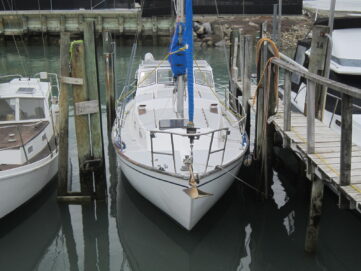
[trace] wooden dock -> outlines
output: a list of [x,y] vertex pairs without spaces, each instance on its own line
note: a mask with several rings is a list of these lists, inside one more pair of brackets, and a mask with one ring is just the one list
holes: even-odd
[[[344,186],[340,186],[340,158],[341,136],[335,131],[319,120],[315,119],[315,152],[311,154],[307,152],[307,117],[303,114],[299,112],[291,112],[291,126],[290,131],[285,131],[284,126],[285,119],[284,116],[284,102],[280,99],[278,105],[278,109],[276,115],[272,116],[271,121],[277,131],[282,135],[284,142],[284,146],[290,147],[305,163],[308,168],[306,172],[310,172],[312,167],[317,177],[324,181],[329,188],[338,195],[343,192],[350,202],[350,209],[355,209],[361,214],[361,148],[353,143],[352,147],[351,181],[350,185]],[[248,101],[252,107],[252,111],[257,112],[253,98]],[[311,179],[310,174],[306,175]]]
[[[342,209],[352,209],[361,213],[361,147],[352,143],[352,121],[353,99],[361,99],[361,89],[334,81],[323,75],[326,68],[325,60],[330,51],[328,36],[330,29],[326,26],[315,25],[312,32],[311,54],[308,69],[300,65],[278,51],[276,44],[265,36],[267,24],[263,24],[260,31],[261,35],[256,47],[257,53],[257,86],[251,86],[250,66],[252,62],[250,58],[252,43],[247,37],[236,31],[232,31],[230,62],[231,77],[230,84],[233,95],[239,100],[237,106],[243,105],[242,112],[246,112],[248,123],[250,118],[250,110],[255,111],[255,119],[254,132],[255,136],[253,153],[255,159],[260,160],[261,165],[260,178],[262,179],[263,193],[267,199],[272,176],[272,164],[274,137],[275,132],[281,135],[283,139],[283,147],[292,150],[305,164],[307,177],[311,182],[310,209],[305,241],[305,251],[310,253],[315,252],[322,212],[323,194],[325,185],[338,195],[338,206]],[[322,122],[324,107],[328,88],[339,92],[341,96],[341,116],[340,133],[330,128]],[[305,114],[301,112],[292,112],[291,107],[291,75],[299,75],[306,83]],[[284,71],[283,98],[279,100],[278,93],[280,89],[278,79],[280,70]],[[247,127],[247,133],[251,134],[251,128]],[[231,97],[229,103],[232,104]]]
[[5,36],[44,33],[53,34],[60,34],[60,32],[65,32],[76,33],[83,32],[83,28],[84,22],[91,21],[95,21],[96,31],[99,33],[106,31],[119,35],[133,35],[138,32],[146,36],[160,36],[169,37],[173,30],[174,20],[172,17],[142,17],[140,13],[140,9],[105,9],[101,10],[37,10],[15,11],[0,11],[0,34]]

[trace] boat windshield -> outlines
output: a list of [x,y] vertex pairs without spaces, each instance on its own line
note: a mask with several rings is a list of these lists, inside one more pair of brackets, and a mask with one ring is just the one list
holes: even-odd
[[157,72],[157,83],[160,84],[164,84],[173,83],[173,74],[171,70],[169,69],[159,69]]
[[152,71],[144,71],[140,72],[139,79],[138,87],[144,87],[149,86],[155,84],[156,80],[156,72],[155,74],[154,70],[150,70]]
[[16,103],[16,99],[14,98],[3,98],[1,99],[0,100],[0,121],[14,121],[16,116],[15,113]]
[[43,99],[35,98],[20,98],[19,101],[19,116],[20,120],[24,120],[39,119],[45,118],[44,107],[44,101]]
[[199,70],[195,70],[194,72],[195,78],[195,83],[200,85],[209,86],[213,87],[213,83],[212,74],[210,71]]

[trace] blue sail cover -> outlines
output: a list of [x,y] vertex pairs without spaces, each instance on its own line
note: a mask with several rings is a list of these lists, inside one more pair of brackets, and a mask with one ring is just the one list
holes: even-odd
[[[186,20],[185,24],[181,23],[177,23],[175,31],[170,48],[170,54],[168,58],[171,65],[172,73],[176,76],[187,74],[188,101],[188,110],[189,122],[193,123],[194,115],[194,99],[193,64],[193,15],[192,0],[186,0],[185,8]],[[181,42],[179,39],[179,32],[181,27],[186,30],[183,33],[183,38]],[[180,49],[186,47],[186,51],[179,51]]]
[[189,122],[193,122],[194,116],[194,91],[193,86],[194,88],[193,71],[193,15],[192,0],[186,0],[186,24],[184,36],[184,40],[187,46],[186,55],[187,82],[188,92],[188,110]]
[[[172,42],[170,47],[170,51],[171,55],[169,55],[168,60],[171,65],[171,68],[174,76],[176,77],[180,75],[184,75],[186,72],[186,60],[185,51],[179,51],[180,49],[184,47],[184,42],[179,40],[179,33],[181,25],[184,29],[184,24],[182,23],[177,23],[175,31],[172,40]],[[172,53],[172,52],[176,52],[177,53]]]

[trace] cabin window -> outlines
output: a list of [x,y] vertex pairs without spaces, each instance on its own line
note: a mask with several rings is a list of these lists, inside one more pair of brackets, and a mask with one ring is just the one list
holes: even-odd
[[44,107],[44,101],[43,99],[31,98],[20,98],[19,101],[19,114],[20,120],[24,120],[39,119],[45,118]]
[[144,71],[140,72],[138,83],[138,87],[144,87],[149,86],[155,84],[156,80],[156,74],[153,69],[152,71]]
[[157,80],[158,84],[166,84],[173,83],[173,74],[171,70],[169,69],[159,69],[157,72]]
[[0,99],[0,121],[14,121],[15,119],[15,115],[16,99],[14,98],[11,98],[7,99]]
[[213,83],[212,74],[210,71],[196,70],[194,71],[195,79],[195,83],[201,85],[212,87],[213,87]]

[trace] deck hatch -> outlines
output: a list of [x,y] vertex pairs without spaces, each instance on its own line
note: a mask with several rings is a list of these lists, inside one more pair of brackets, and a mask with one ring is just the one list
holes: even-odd
[[186,128],[187,126],[187,120],[185,119],[162,119],[164,120],[159,120],[159,128],[160,130],[171,129],[182,128]]
[[35,88],[24,87],[20,87],[17,91],[17,93],[24,94],[33,94],[35,92]]

